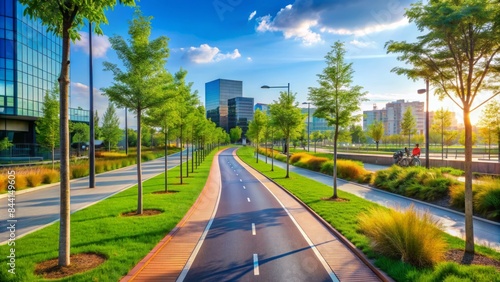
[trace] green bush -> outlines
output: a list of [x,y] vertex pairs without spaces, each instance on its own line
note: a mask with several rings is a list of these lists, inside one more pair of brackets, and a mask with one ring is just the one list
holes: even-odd
[[320,172],[325,174],[332,175],[333,175],[333,161],[326,161],[328,162],[324,162],[321,167]]
[[412,205],[409,209],[402,211],[393,210],[382,208],[373,208],[359,216],[359,229],[371,240],[371,244],[374,250],[382,254],[411,264],[418,267],[430,267],[443,260],[447,247],[445,241],[441,236],[440,226],[437,220],[433,220],[429,212],[420,215]]
[[327,158],[319,157],[312,157],[306,161],[307,167],[309,169],[315,171],[320,171],[322,167],[323,164],[329,160]]
[[95,167],[95,171],[97,174],[100,173],[105,172],[105,170],[104,166],[102,162],[96,162]]
[[460,176],[464,175],[464,171],[459,169],[457,169],[450,167],[441,167],[440,170],[442,173],[446,173],[455,176]]
[[496,220],[500,219],[500,179],[496,179],[488,177],[480,178],[480,184],[476,185],[476,189],[477,191],[474,196],[474,209],[480,214],[487,218]]

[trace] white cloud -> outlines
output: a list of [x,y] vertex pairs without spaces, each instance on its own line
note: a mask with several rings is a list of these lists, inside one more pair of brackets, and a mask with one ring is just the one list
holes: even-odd
[[[93,57],[98,58],[105,57],[107,51],[111,46],[109,41],[109,37],[105,35],[99,36],[92,34],[92,49]],[[81,39],[75,42],[74,45],[76,50],[82,49],[85,53],[89,54],[89,34],[86,32],[79,32]]]
[[359,48],[374,48],[376,45],[377,44],[373,41],[362,41],[355,39],[349,42],[350,44],[355,46]]
[[252,62],[253,61],[251,57],[247,57],[247,61]]
[[321,28],[321,32],[325,32],[340,35],[346,35],[365,36],[371,34],[388,30],[393,30],[407,25],[409,24],[408,19],[404,18],[398,21],[386,24],[375,24],[369,25],[359,29],[347,29],[343,28],[339,29],[325,27]]
[[233,60],[242,57],[238,49],[234,49],[233,52],[227,53],[224,54],[220,52],[220,49],[216,47],[212,47],[207,44],[201,44],[200,47],[191,47],[186,51],[185,56],[192,62],[199,64],[218,62],[224,60],[229,59]]
[[248,21],[252,20],[255,16],[257,12],[258,11],[253,11],[249,16]]

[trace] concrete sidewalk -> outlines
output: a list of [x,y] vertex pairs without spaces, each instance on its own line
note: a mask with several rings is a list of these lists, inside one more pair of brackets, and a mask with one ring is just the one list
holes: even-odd
[[[15,208],[16,232],[16,238],[19,238],[44,227],[58,220],[59,220],[60,188],[60,184],[56,183],[37,188],[28,189],[16,192],[15,199]],[[137,166],[133,165],[127,167],[99,174],[96,175],[96,187],[92,189],[88,189],[88,177],[75,179],[70,182],[71,188],[71,214],[96,203],[137,184]],[[164,157],[155,160],[142,163],[142,176],[144,181],[164,172]],[[4,244],[8,241],[9,231],[6,227],[8,226],[9,215],[6,195],[0,198],[4,204],[0,205],[0,244]],[[168,156],[168,169],[179,165],[179,152]]]
[[[429,211],[443,226],[444,231],[453,236],[465,239],[465,218],[463,213],[421,201],[409,198],[370,187],[370,186],[347,181],[338,178],[338,189],[390,208],[396,208],[407,207],[413,204],[418,211]],[[474,217],[474,242],[479,245],[483,245],[491,248],[500,251],[500,223],[495,222],[477,217]],[[334,185],[332,176],[331,176],[290,165],[290,171],[330,186]],[[274,160],[274,165],[281,168],[286,169],[286,163]],[[259,159],[265,160],[265,156],[259,155]]]

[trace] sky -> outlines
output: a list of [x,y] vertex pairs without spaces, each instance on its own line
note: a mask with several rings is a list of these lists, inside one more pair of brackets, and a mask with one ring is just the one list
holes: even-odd
[[[415,42],[420,33],[416,27],[405,18],[404,12],[414,0],[275,0],[271,1],[239,0],[182,1],[162,0],[141,0],[138,4],[144,16],[153,16],[151,40],[163,35],[169,38],[170,55],[165,68],[173,74],[181,68],[188,70],[187,81],[193,82],[193,90],[198,91],[201,102],[205,104],[205,83],[219,78],[243,81],[243,97],[254,97],[255,103],[272,103],[283,89],[261,89],[261,85],[284,86],[290,83],[291,92],[296,93],[298,103],[306,102],[310,87],[318,87],[317,76],[326,67],[325,58],[335,41],[344,42],[347,51],[346,62],[351,63],[354,71],[353,84],[362,86],[368,100],[361,105],[362,110],[372,110],[375,103],[380,110],[386,103],[400,99],[412,101],[425,101],[425,95],[417,95],[417,90],[425,87],[424,80],[414,81],[391,72],[392,68],[405,65],[393,54],[387,54],[384,44],[390,40]],[[114,9],[106,12],[108,25],[100,25],[105,35],[99,36],[93,35],[94,106],[101,118],[109,102],[100,89],[113,85],[113,75],[103,70],[103,62],[107,61],[122,65],[109,41],[109,37],[118,36],[128,39],[128,27],[135,8],[117,5]],[[87,25],[81,32],[81,40],[71,44],[71,107],[89,108],[89,54],[88,42],[89,34]],[[461,111],[449,99],[439,101],[430,88],[430,111],[442,108],[457,112],[458,123],[464,120]],[[129,128],[136,128],[132,112],[129,116]],[[473,123],[477,121],[481,108],[471,115]],[[118,110],[122,125],[124,124],[124,110]]]

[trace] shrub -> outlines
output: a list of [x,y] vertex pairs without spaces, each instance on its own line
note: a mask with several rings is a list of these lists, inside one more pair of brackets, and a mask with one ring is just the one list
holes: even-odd
[[6,192],[8,188],[8,174],[6,172],[2,171],[0,171],[0,193]]
[[315,171],[320,171],[321,168],[323,164],[329,160],[327,158],[319,157],[314,157],[314,156],[312,157],[306,161],[307,167],[309,169]]
[[299,161],[295,163],[294,166],[302,168],[309,169],[308,164],[305,162]]
[[122,167],[126,167],[130,165],[130,161],[127,159],[123,159],[122,162]]
[[27,183],[29,187],[36,187],[42,184],[44,176],[43,175],[39,169],[35,169],[28,173],[26,176]]
[[450,205],[458,209],[463,210],[465,207],[465,188],[464,184],[455,184],[450,187]]
[[153,160],[157,157],[152,153],[145,153],[141,155],[141,157],[142,161],[146,161]]
[[287,160],[287,156],[283,154],[277,154],[276,156],[275,154],[275,159],[279,161],[286,162]]
[[49,169],[45,171],[43,175],[43,183],[45,184],[49,184],[57,182],[61,181],[60,180],[60,175],[59,171],[50,169]]
[[325,174],[332,175],[333,175],[333,161],[326,161],[328,162],[324,162],[321,167],[320,172]]
[[337,160],[337,176],[340,178],[344,179],[357,181],[363,178],[363,177],[367,172],[364,168],[363,166],[359,165],[359,163],[353,161],[347,160]]
[[474,196],[474,209],[479,213],[487,218],[492,219],[500,219],[500,179],[488,178],[484,177],[480,179],[480,184],[477,185],[476,189],[477,191]]
[[72,179],[76,178],[80,178],[89,175],[89,169],[88,165],[83,165],[75,165],[70,168],[71,172],[71,177]]
[[100,162],[96,162],[95,167],[95,172],[98,173],[96,174],[101,173],[105,171],[104,165]]
[[455,176],[462,176],[464,173],[464,171],[459,169],[457,169],[450,167],[441,167],[440,170],[442,173],[446,173]]
[[371,240],[371,244],[374,250],[390,257],[404,261],[418,267],[427,267],[432,266],[443,260],[447,247],[445,241],[441,236],[440,226],[437,220],[433,220],[431,215],[428,211],[420,215],[413,206],[404,211],[390,210],[383,208],[374,208],[359,216],[359,229]]
[[294,153],[294,154],[290,156],[290,163],[293,164],[294,164],[299,161],[305,162],[312,157],[310,154],[304,153]]
[[28,187],[28,183],[26,175],[22,174],[17,174],[16,172],[15,185],[16,190],[19,190],[24,189]]

